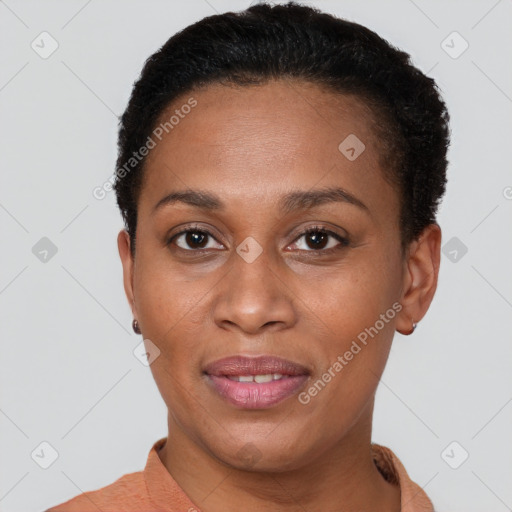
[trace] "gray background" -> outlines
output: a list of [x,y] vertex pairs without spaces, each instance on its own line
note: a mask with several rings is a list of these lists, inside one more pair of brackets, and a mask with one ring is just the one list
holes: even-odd
[[[1,323],[0,410],[0,511],[40,511],[83,492],[107,485],[125,473],[142,469],[152,443],[166,434],[166,410],[149,371],[131,353],[141,340],[130,331],[131,316],[124,294],[115,237],[122,225],[112,192],[99,202],[91,192],[115,171],[117,121],[145,59],[178,30],[209,14],[246,8],[250,1],[197,0],[184,2],[158,1],[0,1],[0,96],[2,175],[0,214],[2,237],[0,292]],[[392,447],[413,479],[424,488],[440,512],[501,512],[512,509],[512,388],[511,384],[512,270],[512,176],[511,172],[512,88],[510,53],[512,46],[512,4],[511,0],[453,1],[392,0],[388,1],[314,1],[309,4],[366,25],[411,54],[416,65],[438,81],[451,112],[453,137],[450,158],[448,191],[439,215],[444,247],[438,292],[430,311],[411,338],[397,335],[377,396],[373,441]],[[45,60],[30,45],[51,49],[51,40],[39,34],[45,30],[58,42],[58,49]],[[39,241],[46,236],[58,249],[43,260]],[[48,442],[60,455],[47,470],[40,467],[51,454],[42,442]]]

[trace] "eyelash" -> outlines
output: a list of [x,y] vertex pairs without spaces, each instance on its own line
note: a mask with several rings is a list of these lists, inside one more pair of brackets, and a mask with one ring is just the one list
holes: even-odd
[[[320,255],[327,254],[331,254],[348,246],[350,243],[349,239],[338,234],[328,229],[324,226],[319,225],[317,226],[311,226],[303,231],[294,239],[293,243],[305,236],[312,233],[322,233],[331,236],[340,242],[340,244],[334,247],[327,249],[321,249],[299,250],[308,253],[316,253]],[[185,229],[175,234],[168,240],[166,245],[170,245],[176,239],[182,235],[189,233],[194,233],[209,236],[215,239],[214,235],[207,230],[196,226],[190,226]],[[180,247],[177,248],[187,252],[201,253],[210,251],[207,249],[184,249]]]
[[306,229],[296,237],[294,241],[298,240],[304,236],[313,233],[320,233],[325,234],[334,238],[341,243],[334,247],[327,249],[312,249],[306,252],[329,254],[335,252],[348,246],[350,242],[348,238],[340,235],[328,229],[324,226],[319,225],[317,226],[311,226]]

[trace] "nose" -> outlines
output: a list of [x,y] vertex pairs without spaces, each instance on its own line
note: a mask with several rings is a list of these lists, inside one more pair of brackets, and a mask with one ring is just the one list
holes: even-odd
[[216,294],[214,302],[214,319],[217,325],[224,329],[233,331],[237,330],[247,334],[258,334],[290,328],[297,320],[295,305],[296,297],[292,289],[286,281],[286,271],[279,271],[279,265],[272,265],[264,250],[254,261],[248,262],[236,253],[232,255],[232,266],[216,288]]

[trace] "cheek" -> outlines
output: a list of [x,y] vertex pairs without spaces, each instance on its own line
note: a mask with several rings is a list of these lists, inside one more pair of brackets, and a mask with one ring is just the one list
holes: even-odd
[[[311,308],[315,314],[311,317],[326,334],[315,347],[317,361],[323,362],[318,368],[317,383],[308,389],[304,401],[311,399],[311,405],[322,409],[332,407],[352,411],[346,418],[354,417],[372,395],[385,366],[394,334],[394,320],[401,306],[397,301],[398,296],[397,273],[401,267],[395,260],[387,259],[382,255],[366,259],[360,258],[358,262],[333,274],[323,281],[329,283],[315,288],[310,287],[310,299],[312,290],[316,290],[310,302]],[[324,394],[323,399],[316,400],[315,396]]]
[[160,357],[152,363],[151,368],[155,381],[166,404],[174,411],[178,411],[181,404],[187,404],[190,413],[197,401],[190,398],[194,395],[200,393],[201,357],[211,335],[212,326],[208,322],[210,312],[208,306],[211,296],[214,292],[218,278],[214,272],[205,273],[201,278],[190,279],[177,269],[172,267],[165,258],[153,257],[144,264],[142,259],[136,274],[135,283],[138,300],[137,308],[145,338],[149,338],[160,350]]
[[336,349],[343,348],[343,344],[352,339],[356,339],[359,334],[372,326],[380,319],[382,315],[386,315],[384,327],[379,321],[379,330],[385,331],[392,327],[395,311],[391,308],[398,298],[400,265],[395,260],[389,260],[382,256],[366,257],[361,253],[361,257],[355,257],[345,263],[333,272],[320,274],[301,281],[301,294],[304,301],[315,314],[319,322],[324,324],[330,332],[333,339],[340,339],[340,346],[335,345]]
[[[173,267],[163,258],[148,258],[145,264],[141,257],[141,263],[135,274],[135,292],[137,299],[137,310],[140,317],[145,336],[163,340],[174,338],[184,329],[196,324],[198,320],[198,315],[208,297],[207,292],[215,285],[215,281],[211,275],[196,279],[186,278],[182,270]],[[206,321],[202,316],[202,322]]]
[[152,363],[150,368],[159,391],[171,414],[182,424],[194,415],[196,423],[204,411],[205,403],[202,410],[195,410],[200,401],[200,380],[201,372],[199,357],[205,346],[207,326],[205,307],[208,296],[204,292],[211,287],[197,280],[188,282],[174,272],[160,269],[155,265],[151,265],[149,271],[140,271],[139,286],[139,315],[142,321],[144,337],[153,341],[160,351],[159,357]]
[[[350,311],[342,306],[337,318],[329,322],[331,334],[324,344],[312,348],[315,352],[315,358],[322,363],[304,391],[299,396],[299,400],[310,419],[306,424],[307,436],[314,438],[328,434],[335,438],[350,429],[364,414],[370,414],[368,407],[375,393],[380,378],[384,370],[393,338],[394,330],[392,321],[395,311],[391,308],[381,310],[376,302],[370,305],[367,300],[355,305],[357,299],[352,296]],[[381,320],[380,314],[384,315],[385,320]],[[313,420],[321,418],[321,422]]]

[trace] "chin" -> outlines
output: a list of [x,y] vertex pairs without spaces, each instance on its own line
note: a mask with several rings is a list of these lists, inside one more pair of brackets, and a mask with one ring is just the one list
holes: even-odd
[[278,473],[297,469],[308,463],[312,458],[305,453],[301,454],[297,449],[300,438],[288,434],[285,439],[270,436],[255,437],[245,436],[237,442],[237,436],[231,436],[228,445],[221,450],[217,447],[210,449],[214,456],[224,464],[238,470],[265,473]]

